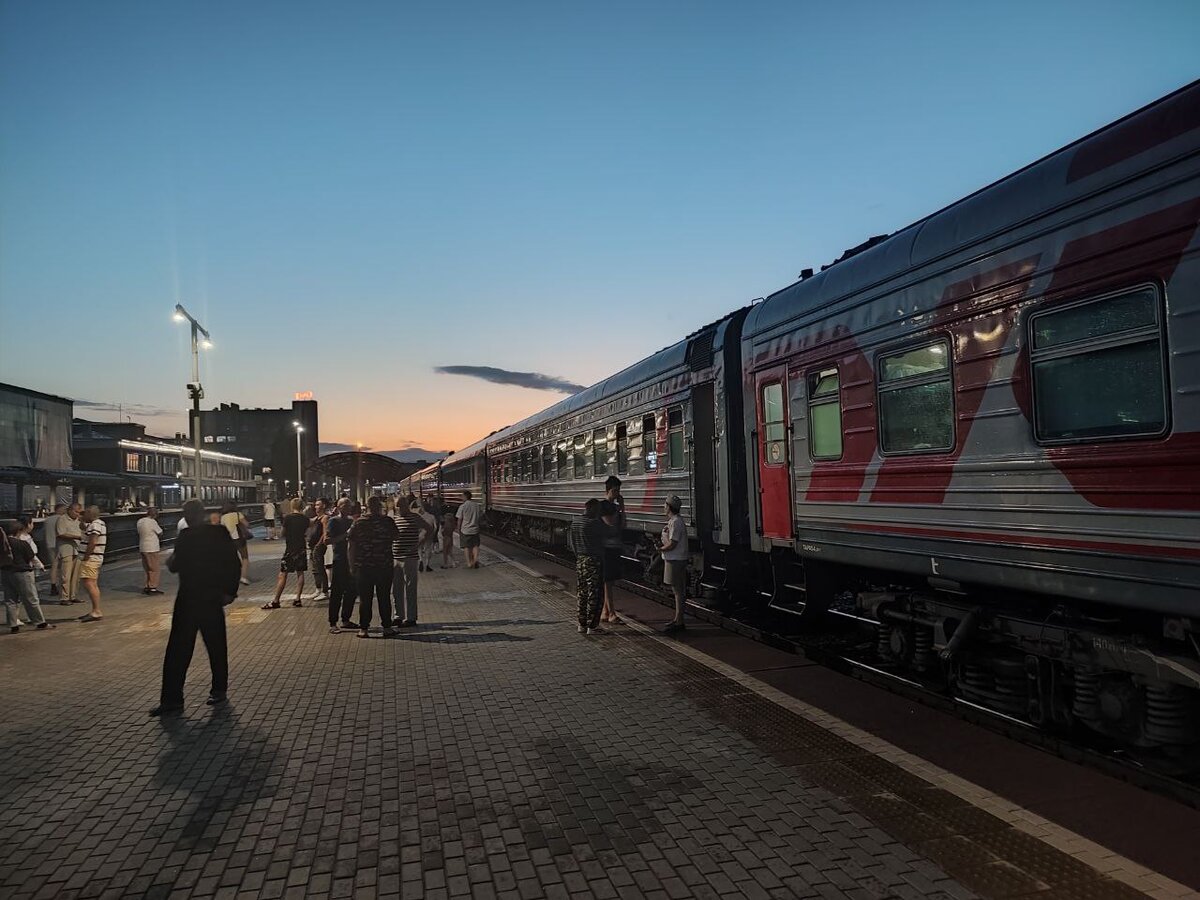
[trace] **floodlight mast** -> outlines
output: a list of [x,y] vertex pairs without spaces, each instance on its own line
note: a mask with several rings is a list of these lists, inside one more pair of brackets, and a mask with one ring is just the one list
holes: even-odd
[[[199,350],[202,345],[206,350],[212,347],[211,334],[180,304],[176,304],[173,318],[177,321],[190,323],[192,363],[192,380],[187,386],[188,395],[192,402],[192,434],[194,450],[194,498],[202,500],[202,478],[200,424],[200,401],[204,395],[199,375]],[[203,341],[199,338],[203,334]]]

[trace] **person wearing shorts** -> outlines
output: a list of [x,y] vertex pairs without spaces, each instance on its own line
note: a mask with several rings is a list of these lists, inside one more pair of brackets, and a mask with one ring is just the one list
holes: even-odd
[[268,500],[263,505],[263,510],[264,522],[266,533],[265,540],[276,540],[278,536],[276,529],[276,508],[274,502]]
[[309,518],[302,513],[303,505],[299,498],[294,498],[291,502],[291,512],[284,517],[282,524],[285,546],[281,561],[274,598],[271,602],[263,605],[262,610],[280,609],[280,599],[284,591],[289,574],[296,573],[296,598],[291,605],[301,608],[305,576],[308,566],[308,550],[306,542],[306,535],[309,528]]
[[480,504],[472,499],[471,491],[463,491],[464,500],[456,514],[460,543],[466,559],[466,567],[475,569],[479,567],[478,562],[480,542],[480,527],[481,509]]
[[106,549],[107,533],[106,525],[97,506],[89,506],[84,512],[82,520],[84,524],[83,534],[86,544],[81,560],[78,564],[78,580],[88,595],[91,603],[91,612],[79,618],[80,622],[97,622],[102,620],[101,597],[98,580]]

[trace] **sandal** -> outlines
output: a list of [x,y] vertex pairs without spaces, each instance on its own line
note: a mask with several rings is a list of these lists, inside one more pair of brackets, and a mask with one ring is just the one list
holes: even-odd
[[277,601],[273,601],[263,605],[260,609],[266,610],[279,609],[281,604]]
[[302,601],[298,599],[292,602],[292,606],[295,608],[301,608],[303,605]]

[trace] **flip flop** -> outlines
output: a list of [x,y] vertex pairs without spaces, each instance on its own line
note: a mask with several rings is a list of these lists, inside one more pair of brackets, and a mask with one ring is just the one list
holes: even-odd
[[281,606],[279,602],[270,602],[260,607],[261,609],[266,610],[279,609]]

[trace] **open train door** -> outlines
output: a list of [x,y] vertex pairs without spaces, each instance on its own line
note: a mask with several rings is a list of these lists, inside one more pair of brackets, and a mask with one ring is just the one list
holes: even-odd
[[762,535],[767,538],[789,541],[793,536],[792,496],[789,458],[788,423],[788,407],[786,401],[787,374],[784,366],[758,373],[756,377],[758,483],[758,497]]

